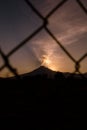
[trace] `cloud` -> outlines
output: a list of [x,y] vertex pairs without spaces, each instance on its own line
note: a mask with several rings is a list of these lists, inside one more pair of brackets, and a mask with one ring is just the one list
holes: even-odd
[[59,47],[51,38],[46,32],[41,33],[45,35],[43,36],[48,36],[43,38],[42,38],[40,34],[38,38],[33,40],[30,46],[30,47],[34,54],[37,58],[41,65],[43,65],[50,68],[50,69],[55,70],[59,70],[59,61],[64,58],[63,57],[60,53],[59,48]]
[[[68,3],[64,5],[64,8],[61,7],[60,9],[55,12],[49,20],[49,24],[48,26],[49,28],[52,32],[58,39],[63,45],[73,44],[74,42],[79,41],[80,38],[84,36],[83,35],[87,32],[87,19],[86,14],[85,16],[83,12],[76,3],[77,2],[73,1],[71,2],[66,2]],[[70,5],[72,4],[72,9]]]
[[[66,46],[76,44],[78,44],[85,34],[86,34],[87,30],[87,19],[83,12],[76,3],[76,1],[70,0],[72,1],[68,2],[62,7],[56,11],[55,12],[48,20],[49,24],[48,27],[52,32],[56,38],[60,41],[62,45]],[[49,65],[51,68],[53,64],[56,68],[58,70],[60,65],[61,67],[64,61],[65,56],[63,52],[57,44],[49,35],[46,31],[42,31],[38,34],[37,34],[36,38],[32,40],[30,47],[34,54],[37,58],[39,60],[40,64],[45,64],[43,65],[47,66],[49,62]],[[41,11],[43,15],[44,14],[48,13],[53,7],[52,3],[53,3],[53,0],[47,0],[43,1],[42,2],[41,4],[39,0],[39,5],[36,6],[41,10],[38,11]],[[57,1],[53,4],[55,5],[59,2]],[[67,62],[70,59],[66,59]],[[77,45],[76,45],[77,47],[79,46]],[[48,5],[50,6],[47,6]]]
[[62,42],[60,43],[64,43],[64,45],[76,43],[74,42],[79,41],[80,38],[84,36],[83,35],[87,32],[87,26],[81,26],[83,27],[77,26],[76,27],[72,27],[59,34],[58,35],[58,39]]

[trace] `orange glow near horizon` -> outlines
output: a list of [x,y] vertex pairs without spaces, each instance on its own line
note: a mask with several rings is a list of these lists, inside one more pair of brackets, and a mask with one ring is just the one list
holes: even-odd
[[58,71],[58,67],[54,66],[56,65],[51,61],[53,60],[50,60],[49,56],[45,55],[43,55],[41,61],[41,65],[46,67],[54,71]]

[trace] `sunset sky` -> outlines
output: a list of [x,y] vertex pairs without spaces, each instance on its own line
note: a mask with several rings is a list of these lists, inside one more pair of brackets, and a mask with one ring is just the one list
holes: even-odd
[[[18,50],[12,55],[9,58],[10,63],[13,67],[17,69],[18,73],[21,74],[29,72],[37,68],[42,65],[43,65],[53,70],[57,71],[68,72],[72,72],[76,69],[74,67],[75,65],[73,61],[72,61],[60,47],[52,38],[46,31],[44,28],[39,32],[33,38]],[[55,13],[50,16],[48,20],[49,24],[47,26],[55,36],[67,50],[76,60],[80,59],[86,52],[87,54],[87,15],[80,7],[77,3],[76,0],[68,0],[65,4],[55,11]],[[0,47],[6,55],[15,47],[20,44],[20,42],[30,35],[42,25],[43,23],[42,19],[37,16],[35,12],[33,12],[31,8],[28,6],[24,0],[1,0],[0,3]],[[62,1],[63,0],[30,0],[30,1],[39,12],[45,17],[58,3]],[[86,58],[81,62],[81,66],[80,71],[83,72],[87,72],[87,58]],[[11,75],[10,71],[6,68],[0,72],[0,77],[5,76],[11,76]],[[87,9],[87,0],[82,0],[83,4]],[[2,58],[0,54],[0,65],[1,67],[4,63]]]

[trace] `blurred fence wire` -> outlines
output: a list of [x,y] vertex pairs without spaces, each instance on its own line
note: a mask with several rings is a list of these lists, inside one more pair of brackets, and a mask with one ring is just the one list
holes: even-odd
[[[73,73],[76,73],[77,72],[83,76],[81,77],[84,77],[80,70],[81,65],[80,67],[80,65],[82,61],[86,58],[87,58],[87,52],[83,55],[81,55],[83,56],[79,58],[81,59],[76,60],[60,42],[52,32],[47,26],[49,23],[49,19],[55,11],[62,7],[65,3],[69,1],[70,0],[61,0],[61,2],[56,5],[45,17],[39,12],[29,0],[24,0],[29,7],[30,8],[38,15],[40,19],[42,19],[43,22],[42,25],[39,26],[38,29],[37,29],[30,35],[24,39],[14,48],[6,55],[4,53],[2,49],[0,47],[0,54],[4,62],[4,64],[0,67],[0,71],[1,71],[5,68],[8,68],[10,72],[14,74],[14,75],[18,77],[19,73],[18,75],[17,69],[13,68],[11,64],[10,63],[10,59],[9,61],[10,56],[11,56],[15,53],[17,53],[15,52],[24,46],[24,45],[36,35],[43,29],[45,29],[45,30],[49,35],[60,47],[74,63],[75,65],[75,69]],[[78,4],[85,14],[86,16],[87,14],[87,10],[85,6],[81,0],[76,0],[77,4]]]

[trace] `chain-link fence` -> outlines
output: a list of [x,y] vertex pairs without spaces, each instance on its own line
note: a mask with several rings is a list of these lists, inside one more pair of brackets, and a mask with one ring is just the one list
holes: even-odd
[[[37,29],[30,35],[26,38],[14,48],[6,55],[6,53],[5,55],[3,51],[0,47],[0,55],[2,56],[4,63],[0,68],[0,72],[1,71],[5,68],[7,67],[9,70],[11,72],[16,76],[18,77],[19,74],[17,73],[17,69],[14,69],[10,63],[10,59],[9,61],[10,56],[14,55],[14,53],[15,53],[26,44],[35,36],[43,29],[45,29],[45,30],[49,35],[60,47],[64,52],[72,61],[72,63],[73,61],[75,65],[75,69],[73,73],[76,73],[77,72],[83,76],[83,75],[80,70],[81,65],[80,67],[81,61],[82,63],[84,59],[87,58],[87,52],[81,57],[77,60],[72,56],[69,52],[56,37],[48,27],[47,25],[49,24],[49,19],[52,15],[53,14],[67,2],[70,0],[61,0],[61,2],[56,5],[45,17],[39,12],[29,0],[25,0],[25,1],[29,7],[29,8],[33,9],[31,10],[35,12],[33,13],[36,13],[43,22],[42,25],[39,26],[38,29]],[[86,16],[87,14],[87,10],[85,6],[81,0],[76,0],[77,4],[78,4],[85,14]]]

